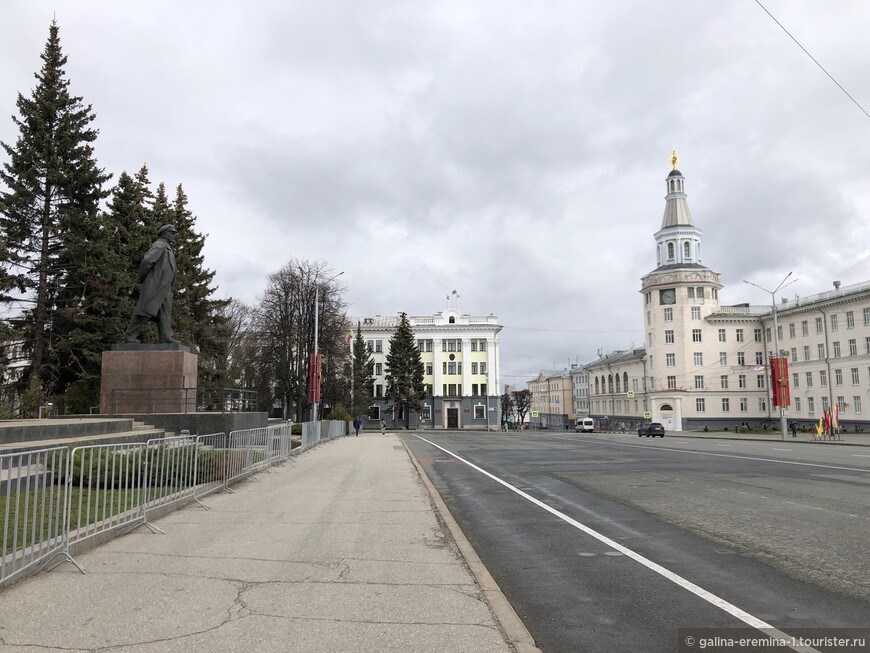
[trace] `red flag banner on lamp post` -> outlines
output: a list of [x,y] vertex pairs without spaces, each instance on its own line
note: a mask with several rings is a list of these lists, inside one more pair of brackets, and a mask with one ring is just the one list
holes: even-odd
[[308,396],[309,403],[315,403],[315,379],[316,375],[315,366],[315,354],[311,353],[309,356],[309,373]]
[[771,379],[773,402],[774,406],[784,408],[790,406],[790,395],[788,379],[788,361],[786,357],[770,358],[771,372]]
[[320,403],[321,368],[321,353],[316,354],[309,354],[309,379],[308,398],[310,403]]

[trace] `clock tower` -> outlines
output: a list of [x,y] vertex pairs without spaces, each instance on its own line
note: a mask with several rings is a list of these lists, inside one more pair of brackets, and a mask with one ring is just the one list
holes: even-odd
[[684,402],[697,384],[704,385],[704,369],[714,363],[715,344],[705,318],[719,309],[720,274],[705,267],[702,263],[701,230],[694,225],[685,190],[685,179],[677,167],[678,159],[674,150],[669,160],[673,168],[666,178],[665,210],[660,229],[654,235],[656,243],[656,268],[642,278],[646,359],[646,389],[650,398],[648,409],[653,421],[661,421],[667,430],[682,430]]

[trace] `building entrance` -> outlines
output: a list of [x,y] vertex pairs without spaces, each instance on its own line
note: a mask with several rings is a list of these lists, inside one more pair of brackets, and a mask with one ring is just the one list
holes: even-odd
[[447,429],[459,429],[459,408],[447,408]]

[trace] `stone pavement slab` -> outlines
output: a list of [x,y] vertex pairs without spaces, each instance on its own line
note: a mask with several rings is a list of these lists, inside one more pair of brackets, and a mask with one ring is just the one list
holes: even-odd
[[393,435],[369,434],[332,441],[295,457],[292,462],[234,486],[236,494],[215,494],[204,499],[210,510],[191,504],[157,521],[165,535],[142,528],[76,557],[87,570],[86,576],[67,563],[27,579],[0,593],[0,652],[120,650],[133,653],[263,651],[466,651],[478,653],[511,651],[481,587],[475,581],[450,534],[436,516],[429,495],[400,440]]

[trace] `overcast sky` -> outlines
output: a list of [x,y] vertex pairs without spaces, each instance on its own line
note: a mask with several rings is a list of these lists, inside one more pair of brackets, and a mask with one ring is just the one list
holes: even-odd
[[[723,274],[722,304],[769,304],[770,296],[740,282],[746,278],[772,290],[790,270],[800,280],[785,291],[803,296],[868,280],[870,120],[754,1],[563,2],[358,0],[250,1],[1,0],[0,13],[0,142],[15,143],[16,93],[31,94],[52,17],[57,18],[72,92],[92,104],[100,134],[95,146],[98,163],[114,175],[148,164],[152,181],[184,185],[200,231],[207,234],[206,265],[216,271],[220,295],[255,304],[269,275],[291,258],[327,261],[341,276],[352,315],[433,314],[455,288],[463,312],[500,317],[502,382],[520,385],[540,371],[589,361],[603,352],[643,345],[640,278],[655,267],[654,233],[661,224],[671,148],[676,147],[695,223],[703,232],[704,265]],[[762,0],[763,4],[863,107],[870,111],[870,2]]]

